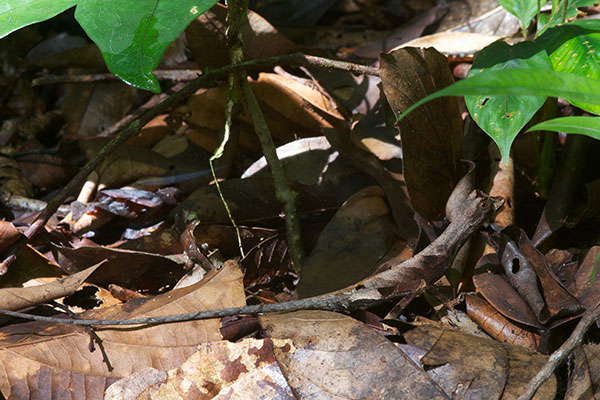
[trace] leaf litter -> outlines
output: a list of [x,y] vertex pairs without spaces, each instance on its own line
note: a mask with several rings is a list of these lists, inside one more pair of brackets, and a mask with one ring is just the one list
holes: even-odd
[[[226,97],[224,83],[218,79],[156,117],[103,161],[65,204],[2,272],[0,308],[68,319],[125,319],[170,315],[259,304],[272,305],[320,295],[345,295],[353,306],[343,312],[319,310],[220,318],[115,329],[3,318],[0,328],[0,390],[6,398],[205,398],[448,398],[516,398],[584,312],[600,304],[594,266],[598,251],[591,238],[597,238],[594,175],[589,170],[577,171],[577,185],[559,174],[571,171],[560,164],[557,170],[566,192],[553,188],[547,202],[529,201],[537,192],[526,154],[533,154],[532,141],[521,135],[515,139],[511,170],[505,170],[480,131],[473,130],[462,99],[444,98],[427,104],[396,125],[395,118],[417,100],[454,82],[453,69],[490,42],[517,32],[497,7],[456,0],[443,7],[407,2],[392,13],[384,2],[354,1],[329,10],[296,26],[274,26],[263,16],[249,10],[241,30],[247,61],[299,52],[376,63],[378,76],[286,64],[253,70],[248,78],[272,134],[285,174],[297,196],[303,243],[308,255],[301,272],[293,267],[285,235],[283,210],[254,132],[253,118],[245,107],[235,107],[231,136],[216,172],[231,215],[224,209],[207,162],[223,136]],[[74,41],[60,35],[44,37],[35,25],[3,39],[2,111],[0,181],[3,220],[0,226],[0,249],[5,260],[25,238],[22,234],[47,203],[131,116],[165,98],[113,82],[31,84],[27,74],[80,74],[105,73],[105,67],[83,35]],[[230,64],[226,43],[226,8],[218,5],[192,22],[181,39],[171,46],[158,69],[209,70]],[[576,368],[562,385],[570,396],[598,387],[596,340],[574,352]],[[555,376],[540,388],[535,398],[552,398],[558,390]],[[458,184],[466,170],[462,158],[477,165],[469,189]],[[478,323],[478,337],[465,332],[449,315]],[[500,201],[473,191],[474,187],[505,198],[504,211],[494,220]],[[241,257],[230,217],[240,225]],[[583,151],[586,145],[568,143],[563,152]],[[336,35],[319,36],[314,22]],[[182,84],[165,82],[167,94]],[[59,33],[65,30],[52,20],[46,23]],[[257,8],[276,20],[268,5]],[[461,266],[456,265],[460,252],[467,253]],[[356,24],[365,30],[357,41]]]

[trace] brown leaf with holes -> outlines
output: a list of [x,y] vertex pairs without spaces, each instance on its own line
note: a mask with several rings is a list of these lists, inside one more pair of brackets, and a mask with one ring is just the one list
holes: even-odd
[[[164,371],[176,368],[195,352],[199,344],[221,340],[219,319],[212,319],[129,329],[98,329],[95,333],[102,341],[93,353],[88,350],[90,337],[84,327],[33,322],[7,326],[0,329],[0,389],[6,398],[53,399],[102,399],[106,388],[117,380],[149,367]],[[83,313],[78,316],[89,319],[126,319],[139,317],[160,316],[245,305],[241,271],[235,262],[227,262],[223,268],[195,285],[146,299],[134,299],[122,305]]]

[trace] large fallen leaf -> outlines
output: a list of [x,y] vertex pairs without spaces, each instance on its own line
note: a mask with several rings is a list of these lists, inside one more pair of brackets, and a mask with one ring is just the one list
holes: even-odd
[[[266,73],[261,73],[256,81],[251,81],[251,86],[260,104],[268,126],[272,132],[277,132],[280,137],[289,141],[299,137],[321,136],[321,127],[331,128],[334,121],[343,119],[341,115],[335,108],[335,104],[326,96],[314,86],[310,86],[299,80],[276,74]],[[250,122],[251,118],[247,116],[245,120]]]
[[[415,113],[399,122],[398,127],[401,137],[403,156],[404,175],[411,203],[415,211],[427,219],[434,219],[443,215],[446,202],[453,188],[460,178],[458,163],[461,153],[462,125],[457,98],[447,98],[443,100],[418,109]],[[397,117],[417,99],[452,84],[453,79],[445,57],[434,49],[403,48],[380,56],[382,85],[387,99]]]
[[[11,325],[0,329],[0,389],[6,398],[51,399],[102,399],[106,388],[115,381],[148,367],[166,371],[177,367],[196,351],[198,344],[221,340],[219,319],[212,319],[128,329],[101,329],[94,332],[102,341],[92,353],[89,349],[90,336],[85,328],[71,325],[54,325],[38,322]],[[126,319],[138,317],[159,316],[246,305],[242,282],[242,274],[235,262],[228,262],[222,269],[194,285],[151,298],[131,300],[123,305],[79,314],[83,319]]]
[[363,324],[345,315],[322,311],[301,311],[290,313],[260,317],[261,324],[271,339],[292,339],[296,351],[287,352],[275,349],[275,356],[290,386],[299,398],[338,399],[440,399],[447,398],[427,376],[425,372],[420,369],[388,340]]

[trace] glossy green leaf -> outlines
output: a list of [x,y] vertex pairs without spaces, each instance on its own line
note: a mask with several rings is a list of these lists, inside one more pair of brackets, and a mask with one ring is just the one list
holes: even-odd
[[572,116],[566,117],[558,118],[542,122],[528,129],[528,132],[541,130],[545,131],[562,132],[570,134],[580,134],[589,136],[595,139],[600,139],[600,117]]
[[516,16],[519,20],[523,31],[526,31],[530,24],[530,23],[537,13],[537,4],[538,0],[498,0],[498,1],[502,7],[512,14]]
[[592,79],[556,71],[541,71],[534,69],[487,71],[455,83],[416,102],[398,118],[401,119],[416,108],[425,103],[436,98],[447,96],[476,95],[487,92],[489,96],[496,95],[524,95],[560,97],[593,104],[600,104],[600,80]]
[[76,10],[75,17],[88,35],[99,46],[109,70],[130,85],[154,92],[160,92],[159,82],[151,72],[156,68],[161,57],[168,45],[177,38],[190,22],[216,3],[217,0],[138,0],[134,1],[120,0],[80,0]]
[[502,95],[547,96],[567,98],[573,101],[600,105],[600,80],[580,76],[561,72],[525,68],[519,69],[485,71],[449,86],[418,101],[405,111],[398,119],[401,119],[416,108],[433,99],[445,96],[478,95],[487,92],[487,96]]
[[0,38],[5,36],[18,29],[28,25],[46,20],[56,15],[77,4],[78,0],[0,0]]
[[[600,79],[600,20],[582,20],[559,26],[549,30],[536,41],[541,45],[548,49],[549,54],[554,70],[561,72],[565,72],[595,79]],[[600,114],[600,106],[573,101],[567,98],[576,106],[595,114]]]
[[[520,131],[541,107],[546,99],[545,95],[535,96],[498,95],[493,96],[483,94],[475,96],[465,96],[465,102],[474,121],[493,139],[500,149],[503,159],[507,160],[514,139]],[[482,50],[475,59],[469,76],[475,76],[486,71],[511,70],[526,68],[551,71],[552,66],[545,51],[532,42],[524,42],[511,46],[504,42],[495,42]]]

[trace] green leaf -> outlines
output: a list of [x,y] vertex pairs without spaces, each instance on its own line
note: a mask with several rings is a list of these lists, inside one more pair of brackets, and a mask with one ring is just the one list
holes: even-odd
[[168,45],[177,38],[190,22],[215,4],[217,0],[138,0],[134,1],[124,0],[80,0],[76,10],[75,17],[88,35],[99,46],[109,70],[130,85],[157,93],[161,91],[156,77],[150,72],[156,68],[161,57]]
[[525,32],[528,28],[532,19],[536,16],[537,12],[537,0],[498,0],[501,6],[509,12],[514,15],[519,19],[521,25],[521,29]]
[[576,75],[553,71],[542,71],[526,68],[528,69],[490,71],[484,72],[455,83],[450,86],[428,96],[420,100],[404,112],[399,118],[400,119],[421,105],[433,99],[445,96],[478,95],[486,92],[489,96],[498,95],[524,95],[560,97],[593,104],[600,104],[600,81]]
[[28,25],[46,20],[56,15],[77,4],[78,0],[0,0],[0,39],[14,31]]
[[[499,147],[504,160],[508,159],[511,146],[515,138],[520,131],[541,107],[546,99],[546,95],[536,96],[501,95],[493,96],[482,94],[477,96],[465,96],[466,105],[473,119],[494,141]],[[475,76],[486,71],[511,70],[526,68],[552,71],[552,66],[545,51],[540,49],[534,42],[524,42],[511,46],[504,42],[495,42],[482,50],[475,59],[469,76]]]
[[562,117],[542,122],[528,129],[527,131],[536,131],[540,130],[547,131],[562,132],[570,134],[582,134],[596,139],[600,139],[600,117],[572,116],[568,117]]
[[[555,71],[565,72],[596,79],[600,79],[600,20],[585,20],[562,25],[549,30],[536,41],[549,50],[550,60]],[[571,101],[574,105],[594,114],[600,114],[600,106],[583,103],[575,101]]]

